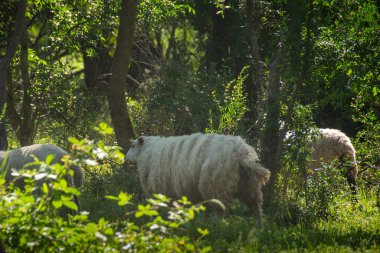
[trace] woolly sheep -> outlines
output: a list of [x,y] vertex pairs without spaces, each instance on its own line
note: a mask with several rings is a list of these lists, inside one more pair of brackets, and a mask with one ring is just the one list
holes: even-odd
[[126,155],[126,161],[136,163],[142,187],[146,194],[159,193],[164,194],[172,198],[178,198],[185,195],[194,203],[214,198],[219,199],[222,203],[227,204],[234,198],[239,199],[249,207],[257,218],[257,222],[261,224],[262,214],[262,196],[261,187],[269,180],[270,172],[260,164],[255,150],[245,142],[241,137],[228,135],[208,134],[194,133],[196,134],[173,137],[144,136],[132,141],[131,147]]
[[[346,166],[343,173],[347,180],[351,189],[352,194],[356,196],[356,182],[358,171],[356,160],[356,152],[349,138],[342,132],[336,129],[329,129],[318,129],[318,135],[316,140],[309,143],[308,142],[308,146],[311,147],[311,159],[309,168],[314,171],[322,167],[322,162],[327,163],[332,163],[335,159],[339,161],[341,165],[345,164]],[[346,159],[348,162],[344,163]]]
[[[68,155],[68,153],[59,147],[49,144],[34,144],[36,145],[27,146],[17,149],[6,152],[0,150],[0,166],[7,169],[5,177],[6,183],[15,179],[12,175],[12,169],[18,170],[23,168],[28,163],[34,162],[34,156],[41,161],[45,161],[48,155],[52,154],[54,157],[52,164],[56,163],[60,163],[63,156]],[[78,188],[82,186],[83,180],[83,173],[80,167],[73,167],[74,175],[74,179],[67,173],[67,181],[70,186],[74,186]],[[23,185],[23,180],[16,180],[15,184],[22,188]],[[79,208],[80,207],[78,198],[74,195],[74,200]],[[42,180],[37,181],[37,185],[42,186]]]

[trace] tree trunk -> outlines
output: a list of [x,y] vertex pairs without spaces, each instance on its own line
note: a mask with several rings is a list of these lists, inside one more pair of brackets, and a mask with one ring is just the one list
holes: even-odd
[[19,113],[17,112],[15,104],[13,95],[14,93],[14,88],[12,85],[12,73],[13,72],[9,71],[8,72],[6,83],[6,102],[7,104],[6,111],[9,122],[11,126],[14,130],[16,134],[16,136],[19,131],[19,127],[20,129],[22,119],[20,117]]
[[3,111],[5,104],[5,87],[0,86],[0,150],[7,150],[8,146],[7,136],[6,129],[6,122],[4,110]]
[[248,88],[251,104],[251,114],[256,121],[251,129],[255,135],[258,131],[258,127],[262,126],[263,117],[264,113],[264,104],[263,83],[264,65],[261,56],[260,49],[259,40],[261,29],[262,23],[261,25],[262,12],[259,5],[259,1],[251,0],[246,0],[246,9],[247,31],[250,48],[251,58],[252,56],[251,67],[251,73],[253,84]]
[[171,28],[170,37],[168,41],[168,45],[165,56],[167,62],[169,60],[172,55],[172,59],[177,59],[177,53],[175,37],[175,33],[177,26],[177,24],[173,24]]
[[[7,76],[9,67],[12,60],[16,51],[22,36],[22,31],[23,31],[22,27],[25,22],[25,15],[27,3],[27,0],[20,0],[18,4],[17,14],[14,32],[10,40],[10,42],[7,48],[5,56],[1,59],[0,66],[0,115],[2,115],[3,109],[5,105],[5,100]],[[6,149],[8,145],[7,140],[5,122],[4,117],[0,117],[0,149]]]
[[31,87],[29,71],[28,50],[29,49],[28,42],[28,34],[27,30],[26,23],[24,23],[23,36],[21,43],[21,55],[20,60],[21,70],[21,74],[23,82],[23,98],[21,111],[22,119],[20,127],[19,127],[17,135],[21,146],[27,146],[33,144],[34,127],[34,123],[32,118],[32,106]]
[[246,15],[247,21],[248,37],[250,48],[252,60],[252,73],[254,84],[253,82],[253,87],[255,103],[255,107],[258,109],[261,105],[260,101],[264,99],[262,95],[263,91],[263,63],[261,57],[260,51],[259,38],[261,30],[261,17],[262,15],[259,6],[254,6],[254,0],[247,0],[246,5]]
[[[8,143],[6,129],[6,113],[5,109],[6,103],[6,82],[1,81],[0,86],[0,151],[3,150],[7,150],[8,148]],[[3,73],[0,74],[3,75]],[[4,77],[0,77],[1,78],[3,78]]]
[[262,145],[261,160],[263,165],[271,171],[271,176],[266,192],[265,197],[267,203],[271,203],[274,197],[274,188],[277,177],[280,162],[275,159],[277,152],[279,137],[279,130],[280,126],[279,122],[280,112],[280,100],[281,98],[280,93],[281,83],[280,79],[283,66],[283,51],[281,43],[278,48],[276,56],[270,66],[269,73],[269,79],[267,111],[267,115],[266,124],[263,135],[262,140]]
[[106,89],[105,80],[108,80],[107,77],[110,72],[110,67],[112,63],[112,59],[109,54],[109,49],[105,48],[100,45],[98,50],[99,52],[97,56],[91,57],[87,56],[85,52],[83,52],[84,72],[85,78],[85,82],[86,86],[90,91],[103,93]]
[[206,67],[210,68],[214,63],[216,70],[221,70],[223,63],[223,58],[226,52],[228,47],[227,42],[225,38],[226,32],[226,27],[228,23],[228,19],[227,14],[223,17],[217,13],[215,6],[212,13],[212,25],[211,36],[209,39],[209,44],[207,48],[205,53]]
[[125,87],[131,56],[134,38],[137,9],[138,0],[123,0],[120,15],[120,23],[118,32],[116,49],[111,68],[111,77],[109,81],[109,86],[107,92],[107,97],[112,121],[118,145],[122,147],[126,151],[130,145],[130,140],[134,138],[134,134],[132,125],[128,111],[125,91],[126,91]]

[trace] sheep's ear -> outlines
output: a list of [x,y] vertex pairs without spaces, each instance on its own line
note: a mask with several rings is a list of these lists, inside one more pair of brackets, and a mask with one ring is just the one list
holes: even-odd
[[138,139],[138,143],[141,145],[145,144],[144,143],[144,138],[143,137],[139,137]]

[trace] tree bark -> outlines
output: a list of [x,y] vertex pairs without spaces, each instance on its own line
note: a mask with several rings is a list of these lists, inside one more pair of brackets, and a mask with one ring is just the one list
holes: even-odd
[[261,58],[259,40],[262,24],[261,25],[262,12],[259,5],[259,1],[251,0],[246,0],[246,13],[248,38],[250,47],[250,51],[252,59],[251,64],[251,72],[253,83],[249,90],[251,100],[253,105],[251,111],[252,116],[255,120],[254,126],[252,128],[253,132],[256,133],[258,129],[256,128],[262,125],[263,116],[264,112],[264,107],[263,84],[264,64]]
[[283,67],[283,50],[280,43],[275,58],[270,66],[269,73],[268,101],[267,106],[267,115],[266,124],[263,135],[262,140],[262,147],[261,160],[264,166],[268,168],[271,172],[271,177],[269,182],[266,188],[266,192],[265,197],[267,203],[271,203],[274,197],[274,188],[279,168],[279,162],[275,158],[277,153],[279,137],[279,132],[280,126],[279,122],[280,112],[280,100],[281,98],[280,93],[281,83],[280,79]]
[[29,41],[26,23],[24,23],[23,31],[23,35],[21,43],[21,55],[20,59],[21,69],[21,74],[23,82],[23,98],[21,111],[22,119],[18,134],[17,135],[21,146],[33,145],[34,125],[32,114],[32,104],[31,89],[31,85],[29,71],[28,51],[29,47]]
[[134,38],[138,0],[123,0],[120,15],[120,23],[118,32],[116,49],[111,68],[111,72],[112,74],[109,81],[109,86],[107,90],[107,97],[112,121],[118,145],[122,147],[124,150],[128,150],[130,144],[130,140],[134,138],[134,134],[132,124],[129,115],[127,106],[125,85],[127,77],[129,65],[131,60],[132,49]]
[[213,6],[212,17],[212,26],[211,35],[209,39],[209,44],[206,50],[205,55],[206,67],[210,69],[215,63],[215,70],[221,70],[223,63],[223,58],[228,50],[227,42],[225,37],[226,35],[226,27],[229,21],[226,12],[224,17],[217,13],[217,9]]
[[166,51],[166,60],[167,62],[170,58],[171,55],[173,60],[177,58],[176,45],[175,37],[175,33],[177,26],[177,24],[173,24],[173,26],[171,28],[170,37],[168,41],[168,47]]
[[99,45],[99,52],[97,56],[91,57],[87,56],[85,52],[83,52],[84,72],[85,78],[85,82],[86,86],[90,91],[103,93],[106,89],[105,81],[107,78],[103,76],[110,73],[110,67],[112,63],[112,59],[109,54],[109,50]]
[[[7,48],[5,56],[1,59],[0,66],[0,115],[2,114],[5,104],[7,75],[10,64],[14,56],[22,36],[22,31],[23,31],[22,27],[25,22],[25,15],[27,3],[27,0],[20,0],[18,4],[17,14],[14,32],[12,36],[9,44]],[[0,150],[6,149],[8,145],[7,140],[5,122],[4,117],[0,117]]]

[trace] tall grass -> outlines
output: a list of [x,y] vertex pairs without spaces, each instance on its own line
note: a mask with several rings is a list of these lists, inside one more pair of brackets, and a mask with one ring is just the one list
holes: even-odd
[[262,227],[255,226],[254,220],[248,216],[238,216],[230,215],[224,218],[216,218],[202,219],[203,226],[209,229],[210,233],[206,238],[205,244],[212,246],[214,252],[380,252],[380,213],[379,209],[376,205],[376,197],[374,192],[367,192],[363,188],[359,195],[358,203],[352,203],[347,196],[342,195],[336,196],[329,206],[329,216],[322,218],[290,224],[275,219],[276,213],[265,211],[264,223]]

